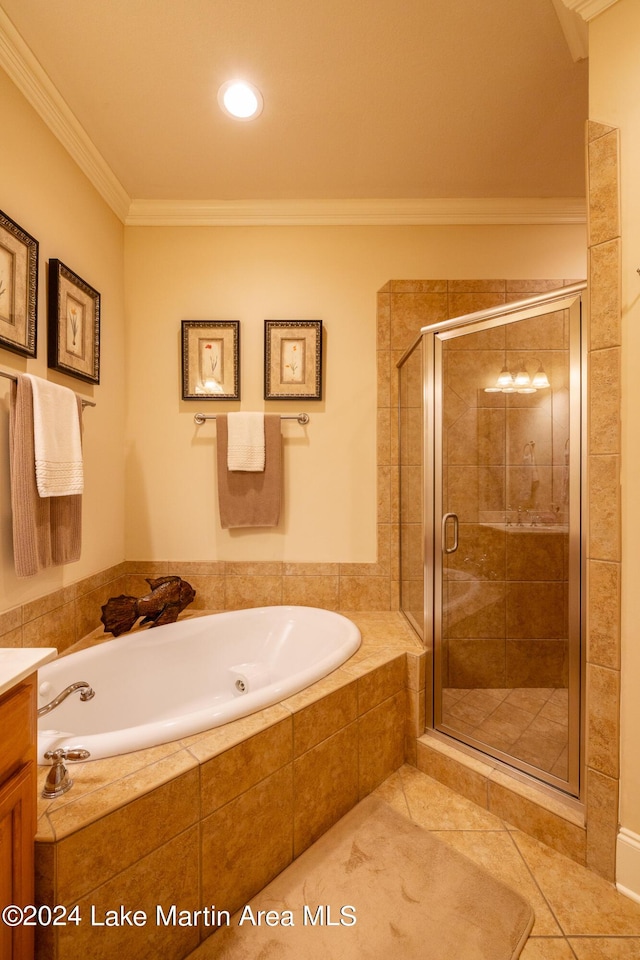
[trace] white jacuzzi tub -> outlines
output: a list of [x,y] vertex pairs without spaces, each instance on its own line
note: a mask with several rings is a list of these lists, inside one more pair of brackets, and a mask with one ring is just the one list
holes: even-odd
[[357,626],[341,614],[317,608],[300,606],[270,606],[190,618],[155,628],[137,631],[60,658],[39,669],[39,707],[44,706],[72,682],[86,680],[96,692],[92,700],[81,702],[78,692],[70,695],[62,704],[39,720],[38,761],[43,764],[45,752],[59,747],[88,749],[91,759],[104,758],[176,740],[212,728],[257,711],[293,695],[334,670],[360,648],[361,636]]

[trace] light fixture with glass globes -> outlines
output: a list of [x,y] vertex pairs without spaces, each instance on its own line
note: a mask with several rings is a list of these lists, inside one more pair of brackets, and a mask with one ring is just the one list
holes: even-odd
[[224,82],[219,89],[217,97],[219,106],[225,114],[237,120],[246,121],[257,118],[262,112],[264,104],[262,93],[252,84],[244,80],[236,79]]
[[517,371],[513,374],[505,363],[497,378],[495,386],[483,388],[485,393],[509,393],[532,394],[541,389],[550,388],[550,383],[539,358],[535,358],[538,363],[538,368],[532,378],[528,373],[523,359],[519,360]]
[[532,386],[538,389],[550,388],[550,383],[541,361],[539,361],[539,366],[531,381]]

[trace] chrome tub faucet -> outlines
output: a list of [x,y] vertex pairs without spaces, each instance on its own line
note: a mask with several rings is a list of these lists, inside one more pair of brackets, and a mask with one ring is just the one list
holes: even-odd
[[82,701],[90,700],[95,696],[95,692],[88,682],[84,681],[77,681],[68,686],[50,702],[37,710],[37,716],[40,717],[45,715],[61,704],[69,695],[77,690],[81,690],[80,697]]

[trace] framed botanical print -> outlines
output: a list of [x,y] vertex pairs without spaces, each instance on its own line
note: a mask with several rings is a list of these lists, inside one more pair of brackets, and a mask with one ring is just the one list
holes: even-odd
[[184,320],[182,324],[182,399],[218,399],[223,400],[240,398],[240,321],[198,321]]
[[322,393],[322,320],[283,321],[265,320],[265,350],[264,399],[293,399],[320,400]]
[[31,357],[36,357],[36,335],[38,256],[38,242],[6,214],[0,211],[0,346],[17,353]]
[[100,295],[96,290],[59,260],[51,258],[49,266],[48,335],[48,367],[92,383],[100,383]]

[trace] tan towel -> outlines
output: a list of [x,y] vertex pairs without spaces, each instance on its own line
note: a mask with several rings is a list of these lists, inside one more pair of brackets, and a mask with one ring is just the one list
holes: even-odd
[[272,527],[278,525],[280,515],[282,476],[281,431],[279,415],[266,415],[264,419],[265,439],[265,468],[263,472],[232,472],[227,469],[228,424],[226,415],[216,415],[216,428],[218,495],[221,525],[223,529],[242,527]]
[[[81,518],[82,498],[80,494],[68,496],[43,498],[39,496],[36,483],[32,391],[29,376],[19,375],[11,390],[10,437],[11,494],[15,569],[18,577],[30,577],[47,567],[65,564],[79,559],[81,550]],[[82,402],[78,398],[79,416]]]

